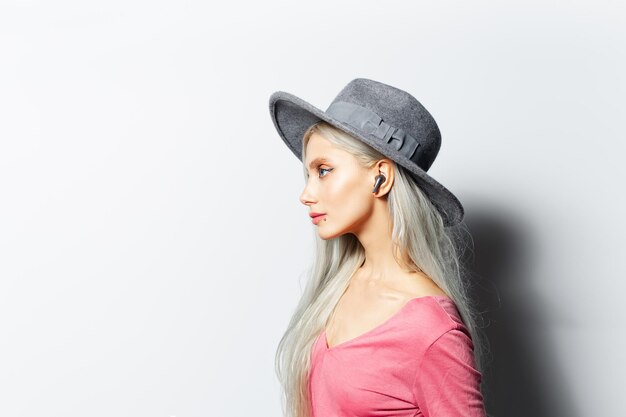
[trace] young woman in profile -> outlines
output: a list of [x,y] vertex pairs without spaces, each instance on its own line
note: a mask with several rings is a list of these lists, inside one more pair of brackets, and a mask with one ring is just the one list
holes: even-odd
[[464,214],[463,206],[454,195],[426,173],[439,151],[441,138],[437,125],[430,114],[413,96],[397,88],[373,80],[357,78],[343,88],[325,112],[288,93],[276,92],[270,98],[270,115],[285,145],[303,162],[305,183],[300,199],[307,208],[316,229],[316,254],[304,292],[278,348],[276,356],[277,374],[284,392],[283,410],[288,417],[390,416],[461,417],[485,417],[485,413],[480,386],[482,354],[475,314],[464,284],[452,226],[460,224]]

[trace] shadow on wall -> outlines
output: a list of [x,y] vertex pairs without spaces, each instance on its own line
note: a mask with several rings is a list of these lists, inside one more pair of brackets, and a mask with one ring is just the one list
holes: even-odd
[[490,213],[481,208],[480,215],[466,216],[465,221],[474,243],[474,257],[469,249],[462,259],[474,284],[470,292],[485,320],[483,332],[488,340],[488,356],[483,374],[483,392],[487,414],[492,417],[576,417],[580,415],[579,410],[574,410],[574,403],[567,389],[568,385],[556,364],[555,355],[545,336],[549,330],[550,321],[544,303],[552,297],[548,295],[534,294],[527,278],[533,271],[532,246],[533,238],[520,223],[499,213]]

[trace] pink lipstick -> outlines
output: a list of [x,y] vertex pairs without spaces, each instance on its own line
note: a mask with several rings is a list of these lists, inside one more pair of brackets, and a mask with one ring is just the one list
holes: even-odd
[[326,214],[324,213],[318,213],[312,212],[311,211],[310,216],[312,219],[313,224],[318,224]]

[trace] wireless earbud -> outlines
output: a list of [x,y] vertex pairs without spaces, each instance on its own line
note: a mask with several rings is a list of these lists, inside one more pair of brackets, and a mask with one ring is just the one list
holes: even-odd
[[384,175],[380,174],[375,177],[375,184],[372,192],[375,193],[376,193],[381,185],[385,182],[386,178]]

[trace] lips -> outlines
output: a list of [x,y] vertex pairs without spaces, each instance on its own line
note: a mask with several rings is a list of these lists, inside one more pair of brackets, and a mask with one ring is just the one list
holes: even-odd
[[323,215],[319,215],[312,218],[312,223],[316,225],[320,222],[325,218],[325,214],[321,214]]
[[327,213],[322,213],[312,212],[309,214],[312,219],[312,223],[316,225],[319,223],[326,214]]

